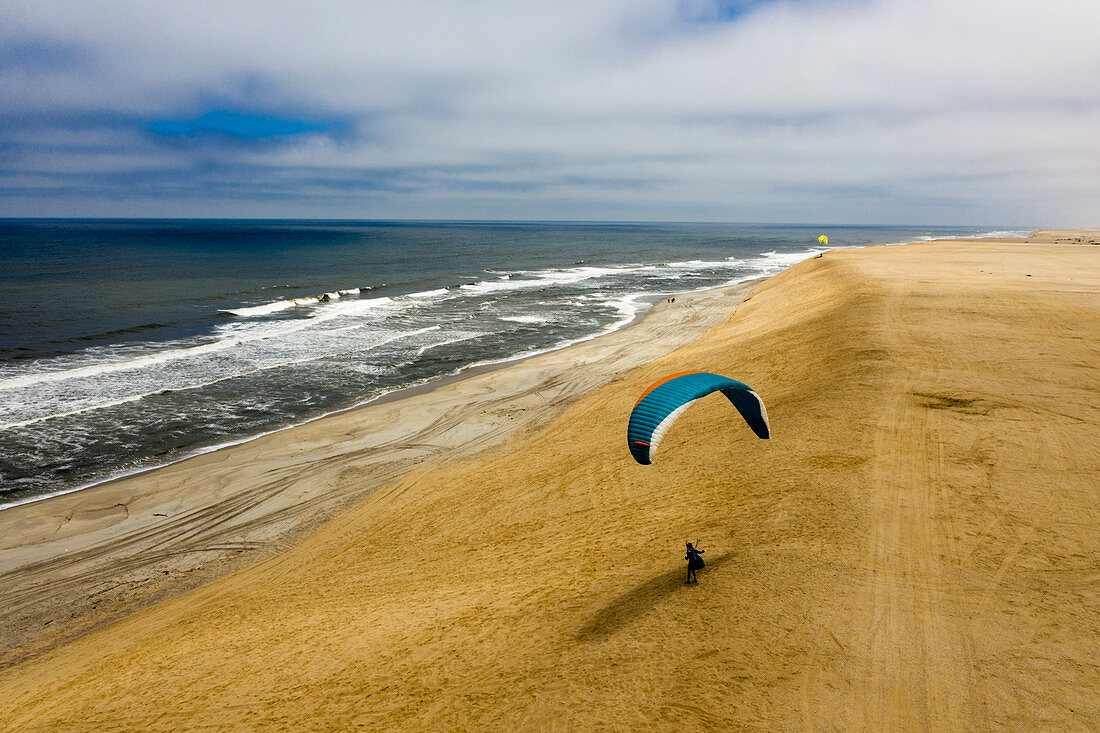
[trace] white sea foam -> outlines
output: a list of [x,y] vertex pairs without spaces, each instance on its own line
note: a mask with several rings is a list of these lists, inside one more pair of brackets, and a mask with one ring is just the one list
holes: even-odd
[[645,299],[646,293],[638,292],[611,299],[598,296],[587,296],[587,299],[599,299],[613,306],[622,316],[599,331],[583,336],[559,342],[547,347],[533,349],[500,359],[476,361],[450,373],[455,374],[477,367],[487,366],[530,358],[562,349],[575,344],[591,340],[614,332],[633,322],[636,317],[651,306]]
[[[196,390],[268,371],[332,358],[334,344],[329,342],[329,351],[318,352],[315,348],[326,346],[306,344],[283,350],[269,351],[261,356],[252,355],[243,361],[217,366],[210,363],[181,364],[175,369],[160,368],[148,370],[138,375],[110,375],[118,378],[104,381],[104,373],[97,374],[93,384],[83,384],[74,389],[65,384],[58,393],[44,392],[38,387],[35,393],[41,398],[34,402],[9,400],[4,413],[19,418],[0,424],[0,430],[19,428],[59,418],[68,417],[138,401],[156,395]],[[437,324],[407,331],[376,331],[373,339],[356,339],[356,352],[365,355],[391,343],[439,330],[441,326]],[[346,327],[328,331],[329,335],[350,330]]]
[[[283,311],[301,305],[305,305],[308,303],[303,299],[293,299],[273,302],[261,305],[243,307],[231,309],[224,309],[218,312],[239,317],[246,318],[257,317]],[[310,304],[315,304],[317,299],[308,299]]]
[[665,277],[673,276],[673,271],[693,271],[727,269],[737,264],[739,258],[728,258],[720,260],[701,260],[673,261],[661,263],[633,264],[622,268],[627,273],[659,272]]
[[219,310],[222,313],[242,318],[255,318],[302,306],[313,306],[321,303],[339,300],[341,297],[358,296],[363,292],[364,288],[349,288],[326,292],[320,295],[303,297],[283,300],[251,306]]
[[1030,236],[1031,230],[996,230],[971,234],[949,234],[945,233],[937,234],[928,233],[918,236],[913,236],[896,241],[886,242],[882,246],[902,246],[919,242],[927,242],[943,240],[969,240],[992,239],[1009,239],[1026,238]]
[[436,298],[449,295],[450,291],[445,288],[439,288],[439,289],[410,293],[403,297],[409,298],[422,299]]
[[420,356],[429,351],[447,345],[480,338],[488,335],[487,332],[461,332],[453,332],[450,337],[440,341],[427,344],[420,347],[416,350],[416,355]]
[[283,338],[289,335],[341,317],[360,316],[387,309],[395,303],[390,297],[367,300],[348,301],[332,308],[319,311],[307,318],[271,323],[247,324],[231,324],[219,327],[216,332],[219,338],[209,342],[193,345],[176,342],[165,348],[151,351],[146,347],[136,347],[111,354],[102,360],[92,359],[90,363],[68,368],[62,360],[60,367],[44,371],[38,370],[17,376],[0,379],[0,392],[90,377],[102,377],[113,373],[151,368],[180,360],[192,360],[260,340]]
[[972,235],[946,237],[952,239],[963,239],[1010,238],[1026,238],[1030,236],[1032,230],[994,230],[986,232]]
[[500,317],[500,320],[504,321],[528,324],[544,324],[549,322],[549,319],[540,316],[526,315],[521,315],[519,316],[504,316]]
[[230,348],[236,342],[227,338],[210,343],[145,353],[132,357],[120,356],[108,361],[70,368],[65,368],[42,372],[34,372],[0,380],[0,391],[6,391],[89,377],[101,377],[114,372],[133,370],[156,366],[178,359],[192,358]]
[[809,258],[828,250],[824,248],[811,248],[806,250],[791,252],[778,252],[774,250],[763,253],[756,258],[745,263],[748,268],[756,270],[760,275],[769,275],[777,273]]
[[610,274],[628,272],[626,267],[597,267],[586,266],[582,267],[525,272],[526,278],[516,279],[506,276],[494,280],[462,285],[459,290],[481,294],[537,288],[546,288],[561,285],[567,285],[597,278]]
[[65,411],[48,414],[8,423],[0,424],[0,431],[25,427],[38,423],[57,418],[69,417],[99,409],[116,406],[137,401],[155,393],[145,393],[107,401],[96,404]]
[[399,310],[400,306],[390,297],[384,296],[379,298],[367,299],[362,298],[335,303],[331,307],[319,311],[310,319],[315,322],[322,322],[344,317],[365,315],[378,312]]

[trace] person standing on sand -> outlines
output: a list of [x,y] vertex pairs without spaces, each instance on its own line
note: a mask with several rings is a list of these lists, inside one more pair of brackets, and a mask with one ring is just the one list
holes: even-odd
[[702,568],[706,565],[700,556],[705,550],[694,548],[691,542],[686,542],[686,556],[685,558],[688,562],[688,576],[684,584],[697,583],[696,570]]

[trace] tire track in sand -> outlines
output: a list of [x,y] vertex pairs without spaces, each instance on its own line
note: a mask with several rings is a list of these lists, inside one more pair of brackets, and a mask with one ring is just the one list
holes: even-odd
[[874,444],[869,492],[870,534],[862,570],[866,573],[866,585],[856,615],[857,638],[865,639],[857,684],[864,686],[863,718],[859,724],[866,730],[909,729],[961,729],[973,713],[970,642],[953,609],[948,565],[956,551],[942,495],[949,489],[938,411],[926,407],[914,396],[947,364],[952,353],[940,344],[921,343],[916,331],[907,327],[905,310],[913,300],[915,286],[906,283],[891,299],[881,334],[894,342],[888,348],[906,360],[900,373],[904,376],[886,399]]

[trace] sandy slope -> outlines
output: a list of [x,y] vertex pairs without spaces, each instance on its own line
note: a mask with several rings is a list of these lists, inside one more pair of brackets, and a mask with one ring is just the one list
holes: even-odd
[[517,362],[500,371],[472,370],[466,378],[436,383],[431,391],[407,390],[388,400],[124,480],[0,512],[0,669],[149,605],[273,554],[408,470],[426,461],[453,460],[498,443],[514,432],[544,424],[577,397],[652,359],[690,342],[723,321],[751,288],[751,284],[680,295],[673,307],[659,301],[637,325],[569,348]]
[[[407,474],[278,556],[0,673],[0,726],[13,730],[238,728],[311,729],[387,728],[728,729],[1097,729],[1100,714],[1100,250],[1086,245],[970,241],[831,252],[765,282],[725,326],[575,402],[546,429],[526,431],[472,458]],[[668,434],[653,467],[633,465],[624,448],[625,417],[640,390],[662,374],[687,367],[727,373],[757,388],[769,406],[774,438],[758,442],[719,397],[701,402]],[[709,562],[696,587],[681,583],[683,541],[699,541]]]

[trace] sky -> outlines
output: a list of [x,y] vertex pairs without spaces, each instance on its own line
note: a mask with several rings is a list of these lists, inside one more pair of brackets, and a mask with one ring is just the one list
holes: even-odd
[[1095,0],[503,0],[319,0],[115,1],[0,0],[0,216],[495,219],[534,219],[1037,226],[1100,226],[1100,3]]

